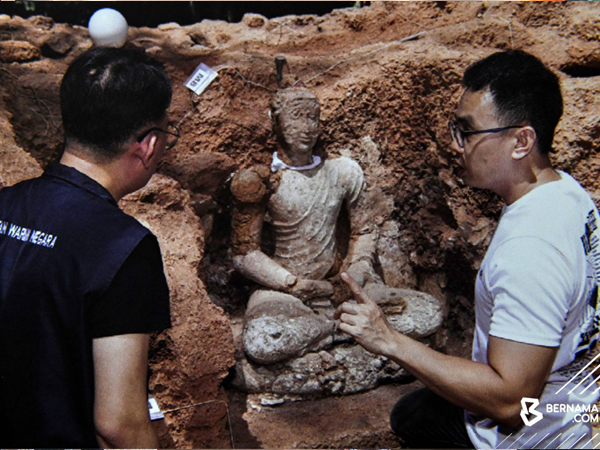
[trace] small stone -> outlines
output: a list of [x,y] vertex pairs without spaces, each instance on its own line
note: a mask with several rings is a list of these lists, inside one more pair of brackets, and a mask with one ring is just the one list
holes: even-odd
[[27,41],[5,41],[0,43],[0,60],[5,63],[18,62],[26,62],[39,59],[41,55],[40,49]]
[[52,18],[43,16],[35,16],[29,19],[28,19],[31,24],[38,28],[42,30],[48,31],[54,27],[54,22]]
[[257,14],[252,13],[248,13],[243,16],[242,22],[247,26],[251,28],[259,28],[264,26],[267,20],[264,16]]
[[172,22],[169,23],[158,25],[158,29],[162,31],[169,31],[181,28],[181,27],[178,23]]
[[76,40],[71,34],[63,33],[54,33],[49,37],[43,45],[41,49],[42,54],[47,57],[54,58],[58,58],[63,57],[68,54],[71,50],[76,44]]
[[262,406],[274,406],[282,404],[285,402],[285,398],[275,394],[263,394],[261,395],[260,396],[260,401]]
[[156,56],[160,54],[163,50],[160,46],[153,46],[149,48],[148,48],[145,50],[148,55],[152,56]]

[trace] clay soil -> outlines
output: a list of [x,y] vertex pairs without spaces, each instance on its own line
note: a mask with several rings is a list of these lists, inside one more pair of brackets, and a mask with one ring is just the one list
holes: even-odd
[[[131,28],[127,46],[145,51],[164,63],[173,82],[174,100],[169,112],[183,133],[179,145],[166,159],[149,186],[125,199],[121,206],[151,228],[160,241],[172,294],[173,328],[152,338],[150,387],[167,417],[155,423],[163,446],[181,448],[388,448],[401,446],[388,428],[387,413],[400,393],[415,388],[416,384],[384,386],[355,396],[288,401],[278,406],[262,406],[260,398],[235,391],[228,383],[235,363],[236,337],[250,285],[233,271],[229,250],[231,207],[229,183],[234,172],[253,164],[269,164],[271,154],[277,147],[267,114],[269,101],[278,87],[298,85],[314,90],[322,103],[322,130],[317,149],[328,158],[346,154],[361,162],[371,189],[377,194],[372,211],[380,227],[379,271],[390,286],[423,290],[441,299],[447,319],[432,344],[441,351],[468,357],[473,327],[473,282],[502,206],[493,194],[466,188],[455,175],[447,125],[460,94],[461,74],[470,63],[499,49],[524,49],[541,57],[560,77],[565,96],[565,112],[555,140],[554,164],[576,177],[596,200],[600,200],[598,141],[600,137],[600,5],[595,2],[374,2],[367,8],[338,10],[326,16],[289,16],[270,20],[250,13],[237,25],[211,20],[184,27],[172,23],[153,28]],[[24,18],[0,16],[0,188],[39,174],[48,163],[58,159],[63,148],[57,87],[69,62],[93,45],[85,28],[56,23],[44,17]],[[201,96],[191,93],[183,84],[200,61],[218,71],[218,76]],[[277,83],[274,57],[286,57],[283,79]]]

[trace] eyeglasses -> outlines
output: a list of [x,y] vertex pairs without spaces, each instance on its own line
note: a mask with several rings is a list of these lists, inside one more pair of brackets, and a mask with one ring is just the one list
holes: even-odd
[[464,149],[465,142],[465,138],[471,135],[474,135],[486,133],[496,133],[504,131],[510,129],[522,128],[524,126],[517,126],[517,125],[498,128],[487,129],[483,130],[470,130],[466,131],[459,128],[458,123],[450,120],[449,125],[452,137],[457,143],[460,148]]
[[141,136],[137,138],[137,142],[140,143],[151,133],[157,131],[165,133],[167,136],[167,140],[165,149],[168,150],[172,149],[177,143],[180,137],[180,132],[177,126],[174,123],[170,122],[167,125],[167,130],[164,130],[158,127],[153,127],[146,131]]

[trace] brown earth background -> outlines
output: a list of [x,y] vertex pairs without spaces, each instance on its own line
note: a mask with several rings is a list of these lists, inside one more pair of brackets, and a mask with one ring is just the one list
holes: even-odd
[[[555,141],[554,164],[577,178],[598,203],[600,197],[598,141],[600,133],[600,4],[593,2],[372,2],[370,7],[337,10],[325,16],[287,16],[270,20],[250,13],[238,24],[207,20],[185,27],[172,23],[154,28],[131,28],[127,46],[143,50],[164,63],[175,88],[170,115],[180,126],[183,137],[147,187],[122,200],[122,207],[151,229],[159,237],[172,295],[173,328],[152,338],[150,387],[166,417],[155,423],[163,446],[181,448],[288,448],[397,447],[399,443],[389,430],[387,414],[400,393],[416,387],[416,383],[386,386],[353,396],[287,402],[271,407],[262,405],[259,397],[237,392],[227,384],[235,361],[235,343],[249,286],[232,268],[229,247],[231,204],[228,184],[234,171],[255,164],[268,164],[276,145],[267,111],[271,96],[278,86],[273,58],[283,55],[287,61],[280,86],[301,85],[314,91],[322,103],[320,151],[331,158],[345,153],[361,163],[371,188],[378,194],[372,208],[382,231],[379,246],[380,270],[388,286],[423,290],[441,299],[447,316],[433,343],[437,349],[468,357],[473,329],[473,281],[501,210],[500,200],[491,194],[468,189],[453,174],[448,124],[460,94],[461,74],[470,63],[500,49],[524,49],[542,58],[561,78],[566,108]],[[58,160],[63,146],[57,88],[68,63],[92,45],[86,28],[56,23],[42,16],[25,19],[0,14],[0,187],[38,175],[49,162]],[[199,97],[182,84],[201,61],[220,74]]]

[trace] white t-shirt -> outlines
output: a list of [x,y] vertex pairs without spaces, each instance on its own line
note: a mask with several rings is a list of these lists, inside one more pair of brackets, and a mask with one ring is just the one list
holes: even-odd
[[[600,316],[596,309],[600,276],[599,223],[598,212],[590,197],[572,177],[560,171],[561,180],[542,185],[505,208],[478,275],[476,285],[476,326],[473,348],[473,361],[487,363],[487,347],[489,336],[535,345],[559,348],[550,376],[535,411],[544,416],[535,423],[516,429],[505,429],[488,419],[466,412],[467,432],[476,448],[592,448],[590,417],[585,412],[598,398],[593,376],[586,378],[588,370],[579,373],[590,360],[589,349],[597,341]],[[535,414],[527,418],[532,422],[539,416]]]

